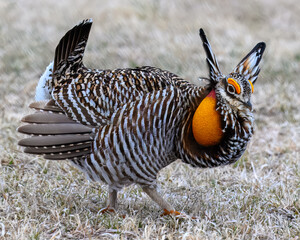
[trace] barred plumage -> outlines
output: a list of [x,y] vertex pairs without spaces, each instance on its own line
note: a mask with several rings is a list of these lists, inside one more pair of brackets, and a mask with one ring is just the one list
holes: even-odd
[[[54,63],[50,64],[41,78],[37,90],[36,99],[41,101],[32,103],[30,107],[36,109],[35,113],[24,117],[22,121],[30,124],[20,127],[18,131],[32,136],[18,142],[25,147],[25,153],[42,154],[46,159],[59,160],[69,159],[91,179],[107,183],[110,188],[108,206],[115,208],[117,191],[125,185],[135,183],[140,185],[149,196],[168,212],[174,211],[173,207],[160,197],[156,189],[156,176],[160,170],[179,158],[195,167],[212,167],[232,163],[241,157],[253,132],[253,119],[250,105],[251,85],[248,81],[256,80],[259,70],[258,66],[265,47],[264,43],[259,43],[241,62],[228,77],[221,74],[217,61],[202,29],[200,33],[207,56],[207,60],[210,70],[210,79],[206,79],[207,84],[201,87],[196,86],[172,73],[153,67],[144,67],[129,69],[104,70],[88,69],[83,65],[82,60],[92,22],[91,20],[85,20],[68,32],[61,40],[56,49]],[[207,145],[197,142],[194,129],[197,124],[192,126],[192,121],[196,118],[195,110],[209,97],[216,102],[213,113],[221,123],[222,131],[221,139],[217,144]],[[209,119],[204,120],[204,124],[209,124]]]

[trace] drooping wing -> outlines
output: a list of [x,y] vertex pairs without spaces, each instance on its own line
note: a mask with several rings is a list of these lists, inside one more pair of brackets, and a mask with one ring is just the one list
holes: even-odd
[[39,155],[43,155],[45,159],[55,160],[76,159],[80,159],[90,154],[93,137],[92,128],[76,122],[67,117],[61,109],[57,106],[53,100],[48,101],[41,101],[30,104],[30,108],[37,110],[33,113],[22,118],[22,122],[27,124],[18,128],[18,132],[29,135],[29,137],[23,139],[18,142],[19,145],[25,147],[24,152],[27,153]]
[[[144,95],[137,101],[128,102],[121,107],[117,109],[111,117],[111,122],[93,129],[93,128],[74,121],[67,117],[61,109],[57,106],[53,100],[46,102],[34,102],[29,106],[37,111],[36,112],[26,116],[21,120],[27,124],[18,128],[19,132],[29,135],[29,137],[21,140],[17,143],[25,148],[24,152],[39,155],[43,155],[46,159],[55,160],[77,160],[84,159],[92,153],[101,149],[101,154],[106,150],[121,154],[117,161],[122,161],[122,158],[128,157],[129,151],[135,156],[134,150],[139,155],[141,151],[146,157],[150,154],[155,154],[159,155],[164,150],[169,150],[174,147],[170,138],[174,138],[176,134],[169,134],[178,128],[179,118],[182,117],[180,99],[180,95],[176,88],[171,87],[163,90],[153,91]],[[127,151],[120,153],[120,148]]]

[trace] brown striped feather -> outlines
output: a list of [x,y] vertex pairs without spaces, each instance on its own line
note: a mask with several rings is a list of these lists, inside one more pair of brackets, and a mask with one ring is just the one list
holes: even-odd
[[92,23],[93,22],[89,19],[83,21],[74,27],[73,29],[69,30],[61,40],[58,45],[56,49],[55,54],[53,69],[54,74],[57,69],[62,62],[67,60],[68,58],[74,51],[80,42],[84,41],[84,48],[87,41],[91,27]]
[[[148,67],[108,70],[94,70],[84,67],[82,60],[92,22],[87,19],[69,31],[60,41],[55,51],[53,81],[52,100],[48,102],[39,102],[33,103],[29,106],[38,111],[23,118],[22,121],[29,124],[19,128],[18,131],[33,136],[20,141],[19,145],[26,147],[24,152],[43,155],[46,159],[55,160],[71,159],[75,164],[93,180],[102,180],[118,191],[123,185],[135,183],[145,186],[155,187],[156,175],[164,167],[179,158],[193,166],[202,167],[212,167],[231,163],[237,160],[244,151],[252,134],[252,114],[247,112],[237,117],[233,116],[230,106],[220,98],[217,107],[224,121],[226,133],[224,139],[218,145],[207,148],[199,145],[193,137],[191,123],[195,110],[211,90],[217,86],[217,79],[210,79],[205,86],[198,87],[167,71],[152,67]],[[211,63],[211,70],[215,70],[211,76],[215,77],[219,76],[219,68],[203,30],[201,35],[208,58]]]

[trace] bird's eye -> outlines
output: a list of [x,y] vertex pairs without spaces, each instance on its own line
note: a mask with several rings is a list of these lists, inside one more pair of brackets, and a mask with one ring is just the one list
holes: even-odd
[[227,88],[227,92],[231,94],[234,94],[235,93],[235,89],[233,85],[229,84],[228,84]]
[[227,81],[228,85],[227,86],[227,91],[232,94],[236,93],[239,94],[240,94],[241,90],[240,85],[236,82],[237,81],[231,78],[228,78]]

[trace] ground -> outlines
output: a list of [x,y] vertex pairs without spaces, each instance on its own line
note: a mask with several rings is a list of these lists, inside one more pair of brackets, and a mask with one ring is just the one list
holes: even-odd
[[[300,99],[299,95],[300,55],[300,8],[297,0],[267,0],[243,1],[233,0],[219,1],[215,0],[159,1],[118,0],[110,1],[44,1],[0,0],[0,175],[0,238],[9,239],[300,239]],[[67,162],[56,162],[46,161],[39,157],[24,154],[16,142],[23,137],[15,131],[23,115],[30,112],[27,106],[34,98],[34,93],[39,77],[52,59],[56,45],[66,31],[84,18],[93,18],[94,22],[84,61],[87,66],[105,69],[150,65],[171,71],[197,84],[197,77],[208,75],[204,54],[198,34],[200,27],[204,28],[224,73],[228,73],[259,41],[266,41],[267,48],[261,64],[262,71],[254,87],[253,101],[255,120],[255,133],[244,156],[234,165],[212,169],[196,169],[177,161],[161,171],[158,180],[161,193],[180,211],[196,218],[180,219],[160,216],[162,212],[138,187],[132,186],[124,189],[119,195],[119,211],[116,215],[102,214],[98,211],[104,206],[108,188],[103,184],[90,182]]]

